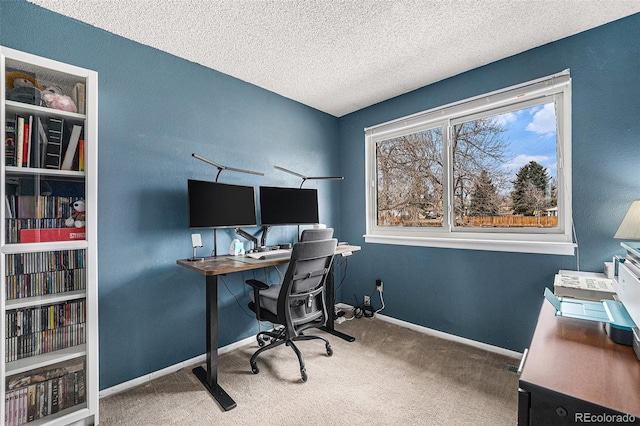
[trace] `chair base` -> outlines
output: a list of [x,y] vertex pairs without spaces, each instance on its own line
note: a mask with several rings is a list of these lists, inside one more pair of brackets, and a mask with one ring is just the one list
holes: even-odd
[[[303,382],[306,382],[308,378],[306,371],[303,355],[294,342],[296,341],[315,340],[322,340],[325,344],[326,352],[328,356],[333,356],[333,351],[328,340],[322,337],[313,335],[305,335],[301,334],[294,337],[289,337],[283,328],[279,331],[272,331],[260,332],[256,337],[261,348],[256,351],[252,356],[250,360],[251,370],[254,374],[258,374],[260,370],[259,369],[256,362],[257,357],[263,352],[285,344],[287,346],[291,347],[297,357],[299,362],[301,378]],[[268,338],[272,340],[270,344],[264,347],[264,340],[261,336],[268,336]]]

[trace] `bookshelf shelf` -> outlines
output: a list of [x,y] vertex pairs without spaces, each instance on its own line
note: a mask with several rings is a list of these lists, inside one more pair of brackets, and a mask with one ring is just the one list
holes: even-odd
[[35,420],[27,424],[30,426],[37,426],[55,424],[67,425],[68,424],[75,424],[76,421],[81,421],[92,414],[87,408],[87,403],[83,403],[70,408],[68,408],[51,415],[44,419]]
[[86,119],[86,114],[80,114],[67,111],[57,110],[46,107],[27,104],[20,102],[6,100],[6,109],[11,111],[20,112],[30,112],[39,113],[45,115],[54,115],[62,117],[66,117],[72,119],[82,120]]
[[59,293],[40,296],[29,297],[7,300],[6,303],[6,310],[17,309],[48,304],[54,304],[79,299],[86,298],[86,290],[77,290],[75,291],[67,291]]
[[48,178],[59,179],[66,178],[71,180],[76,179],[80,180],[84,179],[86,175],[84,171],[77,171],[55,170],[39,168],[8,166],[6,168],[6,175],[10,177],[13,176],[39,176],[43,178]]
[[3,381],[0,391],[0,414],[5,426],[27,425],[91,425],[99,423],[98,406],[97,221],[97,73],[85,69],[0,46],[0,115],[2,122],[0,138],[5,143],[0,156],[0,195],[3,205],[0,209],[0,299],[2,336],[0,347],[3,356],[0,371]]
[[5,244],[3,247],[2,252],[6,254],[36,252],[49,251],[73,249],[79,249],[88,248],[90,244],[85,240],[79,240],[75,241],[67,241],[45,242],[40,242],[27,244]]
[[57,351],[9,362],[6,365],[6,375],[10,376],[22,373],[39,368],[45,367],[50,364],[65,361],[84,356],[86,355],[86,345],[82,344]]

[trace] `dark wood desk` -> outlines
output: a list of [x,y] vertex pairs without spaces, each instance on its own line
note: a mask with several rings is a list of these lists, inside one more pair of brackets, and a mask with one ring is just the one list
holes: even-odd
[[640,363],[631,347],[615,343],[609,339],[601,323],[554,316],[555,310],[550,303],[544,300],[531,344],[525,359],[519,383],[518,425],[561,425],[594,422],[585,420],[586,416],[611,415],[629,415],[635,419],[616,422],[614,418],[599,424],[640,424]]
[[[184,259],[177,260],[177,264],[205,276],[206,282],[206,366],[206,370],[200,366],[193,369],[194,373],[226,412],[236,407],[236,403],[217,382],[218,359],[218,295],[217,276],[232,273],[256,269],[288,263],[288,258],[245,262],[240,261],[236,256],[218,256],[195,261]],[[346,340],[352,341],[355,339],[334,329],[334,309],[329,309],[329,315],[324,330]],[[334,274],[332,269],[326,289],[327,305],[332,308],[335,304]],[[345,256],[362,249],[358,246],[344,245],[337,245],[336,254]]]

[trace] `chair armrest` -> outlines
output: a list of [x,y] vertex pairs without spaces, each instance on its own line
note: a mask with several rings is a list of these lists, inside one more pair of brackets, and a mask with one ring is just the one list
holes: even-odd
[[269,286],[263,282],[254,279],[250,279],[245,281],[248,285],[252,286],[254,289],[259,290],[265,290],[269,288]]
[[249,285],[253,288],[253,296],[255,307],[256,318],[261,321],[261,317],[260,313],[261,311],[260,302],[260,290],[265,290],[269,288],[267,284],[261,281],[254,279],[249,279],[244,282]]

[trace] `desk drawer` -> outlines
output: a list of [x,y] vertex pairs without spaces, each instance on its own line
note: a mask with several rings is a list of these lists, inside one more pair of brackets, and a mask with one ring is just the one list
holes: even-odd
[[640,418],[613,410],[575,398],[571,396],[520,381],[518,411],[518,426],[564,426],[580,424],[613,424],[640,425]]

